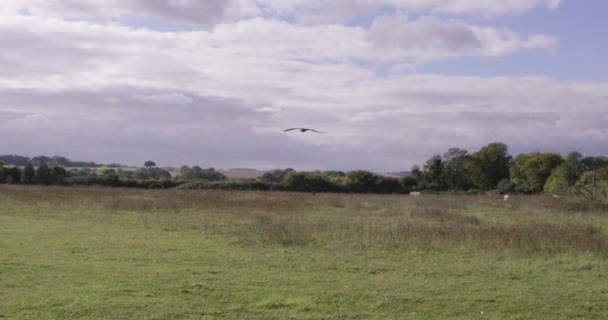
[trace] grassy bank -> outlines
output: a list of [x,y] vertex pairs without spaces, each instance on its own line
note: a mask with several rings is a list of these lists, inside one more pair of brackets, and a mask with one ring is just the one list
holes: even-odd
[[90,188],[55,188],[0,186],[0,319],[286,319],[608,319],[608,214],[599,207],[567,198],[513,197],[505,202],[494,198],[462,196],[431,196],[416,198],[397,196],[167,190],[154,191]]

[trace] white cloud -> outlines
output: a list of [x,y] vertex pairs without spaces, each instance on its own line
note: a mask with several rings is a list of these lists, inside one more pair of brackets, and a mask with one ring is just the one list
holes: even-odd
[[[271,16],[293,16],[304,22],[311,23],[330,23],[344,20],[354,16],[363,15],[374,15],[388,8],[402,12],[435,13],[453,15],[479,15],[488,17],[506,15],[521,14],[538,8],[555,9],[560,5],[561,0],[520,0],[498,1],[476,0],[304,0],[234,0],[233,7],[243,8],[242,13],[247,16],[258,15],[262,13]],[[255,10],[251,8],[252,1],[258,5]]]
[[110,18],[128,15],[149,15],[178,20],[205,26],[216,24],[224,18],[226,9],[230,6],[230,1],[222,0],[207,0],[203,1],[193,0],[5,0],[14,12],[15,8],[36,16],[53,16],[77,18],[103,17]]
[[539,8],[556,9],[560,4],[561,0],[520,0],[498,1],[474,0],[305,0],[208,0],[202,1],[192,0],[49,0],[4,0],[0,12],[13,12],[24,11],[37,16],[47,16],[81,18],[109,18],[127,15],[151,15],[206,26],[214,25],[225,19],[236,19],[259,16],[274,17],[294,17],[301,22],[312,24],[320,24],[341,22],[351,17],[363,15],[375,15],[390,7],[396,11],[446,14],[451,15],[469,15],[494,16],[520,14]]
[[414,21],[408,21],[406,16],[398,14],[396,15],[387,15],[376,18],[372,24],[369,33],[369,39],[382,50],[386,57],[393,61],[407,57],[417,62],[427,62],[446,59],[472,56],[491,57],[498,57],[516,53],[525,50],[533,50],[537,49],[546,50],[556,48],[558,41],[555,37],[539,34],[523,37],[509,30],[500,30],[493,27],[484,27],[469,25],[463,22],[455,21],[445,21],[435,17],[426,16]]
[[[19,8],[3,12],[0,25],[0,89],[0,135],[18,138],[0,140],[0,149],[10,153],[41,154],[62,154],[76,159],[136,163],[152,158],[165,165],[196,164],[221,167],[256,166],[269,169],[279,167],[392,170],[405,169],[451,147],[461,146],[472,151],[491,141],[504,141],[522,151],[544,149],[561,140],[555,151],[597,152],[608,138],[605,102],[608,98],[608,84],[562,82],[543,77],[502,77],[486,78],[415,74],[421,64],[468,57],[494,58],[530,50],[555,49],[558,39],[542,34],[524,35],[493,26],[476,25],[461,17],[443,18],[428,16],[409,20],[405,14],[384,14],[376,17],[370,27],[323,23],[297,24],[271,17],[293,13],[294,6],[308,6],[301,14],[314,16],[315,2],[274,1],[270,7],[248,5],[245,9],[237,1],[222,8],[210,7],[211,16],[202,15],[205,24],[217,23],[214,28],[187,32],[162,32],[90,21],[70,21],[57,17],[90,13],[104,15],[129,14],[139,9],[147,15],[167,15],[188,21],[198,20],[176,11],[160,10],[170,2],[111,1],[106,8],[87,8],[95,2],[80,2],[81,8],[59,1],[37,1],[29,16],[14,14]],[[384,3],[409,10],[494,14],[510,14],[559,4],[554,1],[513,1],[505,4],[476,1],[388,1]],[[329,3],[327,10],[318,11],[332,18],[376,10],[378,2],[358,1],[352,6],[346,1]],[[328,133],[324,135],[284,135],[283,128],[307,125]],[[235,14],[235,10],[247,10],[247,15],[272,14],[238,21],[217,19]],[[373,65],[386,64],[393,73],[379,77]],[[178,5],[203,7],[203,2],[174,2]]]

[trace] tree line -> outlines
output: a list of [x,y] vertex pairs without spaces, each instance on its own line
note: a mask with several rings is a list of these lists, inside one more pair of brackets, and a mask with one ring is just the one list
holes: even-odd
[[293,169],[276,170],[267,172],[257,179],[229,179],[214,168],[189,167],[185,165],[172,173],[168,170],[157,167],[153,161],[148,161],[140,168],[129,170],[120,165],[71,166],[71,164],[88,164],[84,162],[74,162],[62,157],[41,157],[30,158],[18,156],[0,156],[0,183],[58,185],[96,185],[114,187],[245,190],[270,190],[314,192],[383,193],[408,193],[414,191],[468,193],[477,193],[490,190],[506,193],[522,193],[526,194],[545,193],[565,195],[579,193],[583,190],[590,190],[592,183],[601,195],[608,195],[608,158],[600,156],[584,156],[577,152],[571,152],[565,157],[555,153],[535,152],[514,157],[509,154],[507,145],[503,143],[492,143],[473,153],[459,148],[451,148],[442,155],[434,155],[420,166],[414,165],[409,176],[393,177],[362,170],[346,172],[334,171],[299,172]]

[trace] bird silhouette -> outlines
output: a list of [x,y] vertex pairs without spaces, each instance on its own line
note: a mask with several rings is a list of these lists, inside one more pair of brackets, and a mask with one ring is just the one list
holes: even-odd
[[309,131],[320,133],[324,133],[313,129],[307,128],[289,128],[291,129],[287,129],[283,131],[286,132],[294,130],[298,130],[303,133]]

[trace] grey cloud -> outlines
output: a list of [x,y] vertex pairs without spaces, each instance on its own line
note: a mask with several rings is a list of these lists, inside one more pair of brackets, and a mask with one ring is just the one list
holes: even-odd
[[[355,58],[366,61],[409,60],[436,54],[443,57],[496,47],[499,53],[521,51],[529,42],[516,35],[504,43],[499,41],[507,36],[492,28],[474,30],[478,41],[469,38],[468,27],[462,23],[436,20],[405,22],[406,29],[412,23],[436,36],[435,42],[404,33],[420,43],[412,48],[377,49],[367,40],[365,29],[345,26],[294,26],[286,22],[257,19],[218,26],[215,30],[180,33],[155,32],[107,25],[19,16],[0,20],[0,44],[5,48],[0,55],[0,135],[11,139],[0,139],[0,153],[61,154],[75,159],[136,164],[151,158],[162,165],[198,164],[223,168],[234,167],[336,169],[360,168],[381,171],[405,169],[451,147],[461,147],[473,151],[490,142],[502,141],[521,151],[556,149],[564,153],[576,148],[585,153],[605,154],[608,120],[605,115],[608,87],[606,83],[569,83],[541,77],[501,78],[484,78],[413,74],[380,78],[368,67],[352,63]],[[314,126],[327,133],[323,135],[284,134],[281,129],[292,126]],[[454,23],[456,31],[443,28]],[[433,51],[436,42],[443,50]],[[414,47],[427,48],[416,53]]]
[[481,48],[481,43],[475,34],[473,30],[463,23],[457,22],[446,22],[434,17],[423,17],[415,21],[408,22],[407,17],[400,15],[386,15],[376,19],[370,29],[369,35],[373,42],[390,48],[397,47],[408,50],[428,50],[467,51]]
[[[151,157],[163,165],[197,164],[224,168],[261,165],[266,168],[285,166],[300,167],[319,166],[327,160],[327,148],[310,145],[291,139],[280,130],[263,133],[253,131],[251,123],[269,121],[266,114],[257,112],[238,101],[197,96],[190,93],[138,88],[107,88],[101,91],[74,91],[48,92],[24,89],[0,91],[0,119],[0,135],[16,137],[0,141],[0,153],[45,154],[61,154],[77,159],[137,164]],[[175,105],[158,99],[142,100],[141,97],[173,96],[173,95],[188,97],[183,104]],[[340,162],[339,157],[334,157],[334,165],[348,165],[349,161]]]
[[150,15],[177,20],[204,26],[210,26],[218,23],[223,20],[226,10],[230,4],[230,0],[206,0],[202,1],[194,0],[96,0],[87,2],[83,1],[48,0],[40,1],[30,1],[26,1],[22,8],[34,14],[43,15],[89,18],[104,17],[116,17],[124,15]]
[[410,22],[404,14],[390,14],[375,18],[368,33],[368,39],[373,43],[389,52],[388,56],[393,56],[396,62],[407,57],[419,63],[472,56],[493,57],[499,57],[525,50],[549,50],[557,46],[558,40],[553,37],[540,34],[523,37],[509,30],[500,30],[493,27],[483,27],[471,25],[458,21],[444,20],[431,16],[425,16]]

